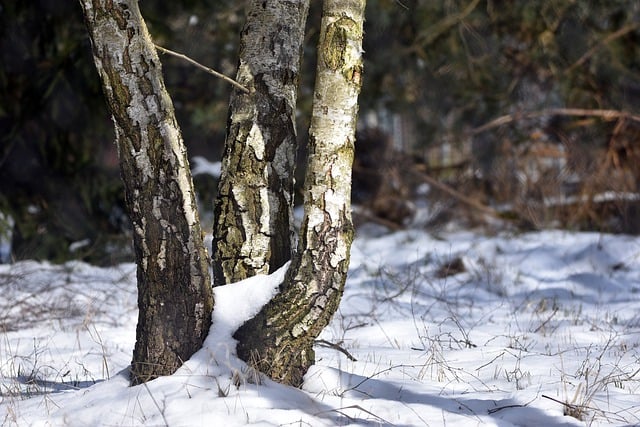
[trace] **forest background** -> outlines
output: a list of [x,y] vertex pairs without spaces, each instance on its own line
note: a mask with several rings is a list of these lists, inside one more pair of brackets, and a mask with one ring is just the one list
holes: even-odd
[[[554,227],[636,234],[640,230],[638,182],[640,178],[640,3],[618,0],[606,2],[565,0],[523,1],[465,1],[368,0],[365,27],[365,68],[354,178],[356,220],[372,220],[392,228],[417,226],[435,229],[453,224],[494,228],[535,229]],[[102,265],[132,260],[130,231],[125,209],[112,126],[91,57],[90,46],[79,5],[72,1],[0,2],[0,233],[11,242],[12,254],[2,254],[5,259],[80,259]],[[159,2],[146,0],[140,4],[155,42],[231,76],[235,74],[238,35],[243,22],[244,2],[222,0]],[[161,55],[166,84],[173,99],[190,157],[200,156],[215,162],[221,157],[230,86],[176,57]],[[314,81],[302,79],[299,98],[298,139],[303,153]],[[303,63],[304,69],[315,70],[314,53],[317,42],[320,2],[312,2]],[[213,176],[194,175],[205,222],[217,187]]]

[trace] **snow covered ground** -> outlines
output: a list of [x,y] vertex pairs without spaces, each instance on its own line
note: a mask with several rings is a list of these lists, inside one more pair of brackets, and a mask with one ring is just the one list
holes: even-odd
[[598,425],[640,425],[640,241],[637,237],[554,231],[488,237],[469,232],[433,236],[420,231],[404,231],[376,237],[358,237],[354,243],[350,273],[341,307],[316,347],[316,364],[308,373],[302,390],[282,386],[262,377],[236,358],[231,333],[269,297],[284,272],[216,289],[216,303],[212,331],[204,347],[175,374],[137,387],[128,387],[126,372],[135,340],[136,309],[135,270],[133,265],[100,268],[76,262],[59,266],[34,262],[0,265],[0,421],[4,425],[71,426],[233,426],[237,425],[328,426],[338,425],[433,426],[514,425],[525,426]]

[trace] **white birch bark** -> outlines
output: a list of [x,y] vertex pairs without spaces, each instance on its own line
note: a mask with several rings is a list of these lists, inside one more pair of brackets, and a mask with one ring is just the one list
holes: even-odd
[[305,25],[309,4],[309,0],[268,1],[250,0],[248,7],[246,22],[241,34],[238,72],[235,80],[251,90],[249,94],[235,90],[231,99],[221,178],[214,210],[215,214],[213,254],[214,285],[237,281],[261,273],[270,273],[290,260],[294,235],[292,215],[296,139],[295,116],[298,83]]
[[136,342],[131,371],[133,384],[172,373],[200,347],[208,332],[213,301],[207,254],[203,242],[186,152],[170,98],[164,86],[159,59],[138,7],[138,0],[80,0],[92,44],[94,61],[101,78],[114,123],[122,176],[125,186],[127,204],[134,231],[134,244],[137,266],[139,316]]
[[313,341],[327,324],[337,309],[343,290],[348,268],[353,231],[350,207],[351,179],[357,113],[362,71],[362,43],[365,0],[324,0],[318,60],[310,134],[308,166],[305,181],[304,215],[298,252],[295,256],[280,293],[253,319],[242,326],[234,336],[239,340],[238,355],[278,381],[299,386],[305,372],[314,361]]

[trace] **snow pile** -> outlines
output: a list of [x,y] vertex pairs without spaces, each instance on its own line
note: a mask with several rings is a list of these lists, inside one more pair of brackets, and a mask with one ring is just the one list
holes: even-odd
[[210,161],[204,157],[200,156],[195,156],[191,159],[192,167],[191,172],[193,176],[200,175],[209,175],[217,179],[221,176],[221,161],[213,162]]

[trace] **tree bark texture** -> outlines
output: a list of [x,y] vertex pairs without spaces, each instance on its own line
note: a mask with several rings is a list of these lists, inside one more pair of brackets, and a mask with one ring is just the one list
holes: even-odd
[[213,249],[214,286],[237,281],[260,273],[269,274],[290,260],[294,238],[292,215],[296,138],[295,118],[297,91],[305,26],[309,4],[308,0],[273,1],[251,0],[248,6],[246,22],[241,34],[238,70],[236,80],[250,90],[248,94],[238,90],[233,91],[230,103],[224,155],[218,193],[214,206],[215,215]]
[[351,178],[359,91],[361,86],[362,63],[361,59],[365,0],[325,0],[318,51],[318,63],[310,132],[310,149],[305,184],[304,216],[298,251],[293,260],[279,294],[254,318],[243,325],[234,336],[239,341],[237,352],[240,357],[277,381],[299,386],[308,368],[314,361],[313,341],[327,324],[337,309],[342,295],[348,269],[353,232],[350,207]]
[[131,371],[131,384],[138,384],[162,375],[170,375],[201,346],[209,330],[213,301],[207,254],[203,241],[186,151],[176,120],[172,103],[164,85],[158,56],[139,10],[137,0],[80,0],[92,43],[93,56],[112,115],[129,213],[134,228],[134,244],[137,268],[139,318]]

